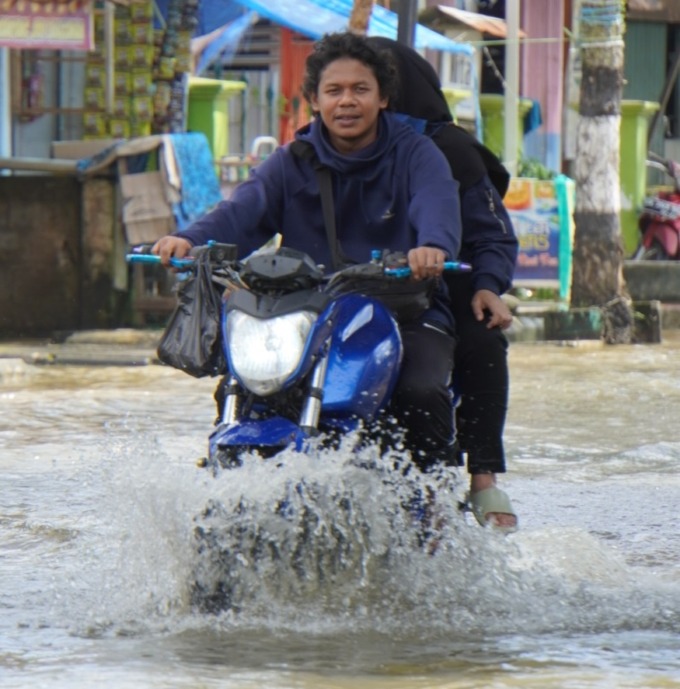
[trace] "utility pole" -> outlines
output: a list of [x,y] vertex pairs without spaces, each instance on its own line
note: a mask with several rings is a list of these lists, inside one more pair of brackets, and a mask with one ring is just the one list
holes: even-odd
[[398,11],[398,22],[397,41],[409,47],[413,47],[415,40],[415,30],[417,22],[418,4],[418,0],[400,0]]
[[506,22],[507,28],[505,50],[505,83],[504,106],[504,142],[503,163],[512,175],[516,175],[518,170],[519,136],[518,132],[519,124],[518,106],[519,102],[519,42],[520,20],[520,0],[506,0]]
[[633,309],[623,276],[624,255],[620,224],[620,132],[624,53],[624,0],[582,0],[579,37],[582,67],[575,163],[575,231],[572,270],[571,305],[577,307],[600,307],[603,319],[603,338],[607,344],[630,343],[633,338]]

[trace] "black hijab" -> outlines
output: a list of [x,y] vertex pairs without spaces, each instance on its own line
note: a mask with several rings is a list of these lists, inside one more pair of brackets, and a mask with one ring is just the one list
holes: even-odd
[[454,177],[458,180],[462,192],[478,182],[487,173],[502,198],[507,190],[510,176],[496,155],[465,130],[454,123],[448,104],[441,88],[439,77],[430,63],[412,48],[388,38],[373,36],[367,39],[376,49],[389,51],[394,61],[399,77],[399,93],[390,106],[395,111],[413,118],[424,120],[429,124],[426,131],[448,160]]
[[432,123],[447,122],[453,122],[448,104],[442,91],[439,78],[431,64],[412,48],[388,38],[373,36],[367,39],[376,48],[389,51],[395,64],[399,79],[399,89],[397,98],[391,103],[392,109],[397,112]]

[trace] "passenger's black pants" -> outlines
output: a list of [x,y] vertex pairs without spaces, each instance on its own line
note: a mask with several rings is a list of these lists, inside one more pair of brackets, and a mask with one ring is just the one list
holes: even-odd
[[507,340],[501,328],[487,329],[485,321],[476,321],[470,305],[472,294],[470,274],[458,273],[447,278],[456,325],[457,342],[455,352],[454,378],[455,388],[462,399],[456,411],[457,443],[461,452],[467,454],[468,470],[470,474],[495,473],[505,473],[505,459],[503,443],[503,434],[508,404],[509,380],[507,361]]
[[444,331],[420,324],[401,326],[401,333],[404,349],[401,372],[391,400],[390,409],[405,432],[405,448],[411,451],[413,459],[421,469],[426,470],[437,464],[458,464],[458,459],[454,445],[454,419],[450,386],[455,344],[455,339]]

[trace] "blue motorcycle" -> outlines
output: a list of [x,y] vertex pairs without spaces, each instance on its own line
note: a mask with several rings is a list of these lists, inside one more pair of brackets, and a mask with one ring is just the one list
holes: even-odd
[[[193,249],[191,257],[171,262],[189,281],[179,282],[178,307],[169,322],[159,350],[160,359],[194,375],[222,375],[216,395],[220,413],[208,441],[208,456],[201,462],[217,476],[227,469],[234,471],[254,456],[266,457],[338,447],[349,438],[356,446],[390,446],[397,431],[389,414],[389,401],[400,371],[403,351],[398,319],[408,320],[427,308],[434,283],[410,281],[405,256],[376,250],[368,263],[350,266],[328,276],[308,255],[285,247],[262,251],[238,261],[236,246],[216,244]],[[234,480],[229,487],[229,500],[213,498],[196,521],[196,565],[191,602],[202,611],[217,612],[238,606],[239,592],[259,558],[274,556],[305,579],[310,571],[337,572],[355,569],[358,548],[349,534],[357,528],[356,507],[350,495],[337,493],[331,499],[311,474],[287,482],[281,495],[259,513],[247,496],[234,498]],[[403,524],[416,523],[418,542],[430,542],[433,494],[417,482],[404,490],[402,473],[389,470],[380,475],[379,484],[400,493],[391,516],[395,534],[405,533]],[[333,533],[314,545],[329,504],[334,504]],[[135,252],[127,257],[130,262],[158,262],[158,257]],[[201,302],[192,304],[200,274],[205,282]],[[206,295],[212,303],[202,321],[195,311],[206,306]],[[470,270],[466,264],[449,262],[446,270]],[[272,519],[278,520],[274,530],[266,525]],[[337,526],[347,520],[346,530]]]
[[[198,248],[190,258],[173,261],[176,269],[191,273],[201,263],[209,266],[210,279],[223,292],[219,331],[222,343],[208,343],[210,349],[222,349],[224,363],[223,378],[216,394],[220,407],[219,420],[210,436],[206,464],[215,469],[239,465],[244,451],[256,450],[266,458],[289,446],[303,452],[311,439],[321,437],[329,442],[360,428],[375,439],[377,425],[381,425],[383,437],[389,400],[399,374],[402,357],[402,345],[397,318],[410,319],[427,308],[433,284],[429,281],[416,282],[408,280],[410,273],[404,255],[375,250],[369,263],[349,266],[329,276],[304,253],[283,247],[261,251],[242,261],[236,260],[236,246],[216,244]],[[157,262],[159,257],[135,252],[127,257],[129,261]],[[448,261],[444,270],[469,270],[469,265]],[[194,336],[183,325],[180,338]],[[168,362],[186,370],[184,363]]]

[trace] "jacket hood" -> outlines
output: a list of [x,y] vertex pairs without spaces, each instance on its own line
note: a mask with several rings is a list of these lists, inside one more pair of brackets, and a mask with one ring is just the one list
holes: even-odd
[[368,42],[378,49],[389,51],[394,59],[399,77],[399,85],[398,94],[395,101],[390,103],[393,110],[413,118],[425,120],[429,122],[452,122],[452,117],[448,104],[441,89],[439,77],[430,63],[413,49],[389,38],[373,36],[368,38]]
[[343,174],[350,173],[358,178],[367,180],[374,176],[383,167],[381,161],[399,142],[403,138],[411,135],[411,130],[409,126],[401,123],[392,113],[382,111],[379,116],[378,133],[376,140],[361,150],[351,155],[345,155],[338,152],[330,143],[326,127],[319,118],[298,130],[295,135],[296,140],[306,141],[312,144],[320,163]]

